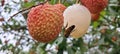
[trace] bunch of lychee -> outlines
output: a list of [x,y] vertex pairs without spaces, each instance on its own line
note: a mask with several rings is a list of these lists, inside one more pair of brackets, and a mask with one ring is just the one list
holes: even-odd
[[80,0],[80,1],[82,4],[83,5],[88,8],[91,13],[92,19],[93,21],[97,21],[99,19],[100,13],[104,8],[106,8],[108,4],[108,0]]
[[92,15],[92,20],[97,20],[98,17],[100,13],[107,5],[108,0],[81,0],[81,2],[83,5],[78,4],[74,4],[72,5],[67,7],[67,8],[62,4],[58,4],[52,5],[48,3],[42,5],[38,5],[38,6],[32,8],[28,14],[27,23],[28,29],[31,36],[36,40],[40,42],[42,42],[47,43],[52,41],[56,39],[58,35],[61,31],[62,27],[66,28],[65,29],[65,36],[67,33],[67,35],[72,37],[75,38],[79,38],[83,36],[86,32],[88,29],[91,22],[91,17]]
[[[66,32],[72,37],[74,38],[78,38],[82,36],[84,35],[82,34],[85,34],[90,24],[91,20],[91,16],[89,11],[85,6],[78,4],[72,4],[74,5],[70,6],[67,8],[62,4],[57,4],[53,5],[46,3],[47,4],[40,5],[32,8],[28,14],[27,23],[28,28],[29,32],[33,39],[38,40],[36,41],[47,43],[52,41],[56,39],[58,35],[61,31],[62,27],[66,26],[65,31],[68,30],[70,31]],[[74,26],[73,30],[67,28],[72,28],[69,26]]]

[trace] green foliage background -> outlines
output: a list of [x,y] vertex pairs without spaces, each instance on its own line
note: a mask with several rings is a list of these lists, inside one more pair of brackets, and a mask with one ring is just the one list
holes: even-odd
[[[120,0],[109,0],[109,3],[107,7],[100,13],[100,17],[98,21],[91,22],[90,28],[89,28],[87,33],[82,37],[78,39],[69,38],[65,38],[63,34],[64,30],[64,28],[57,39],[50,43],[41,43],[36,41],[31,38],[28,32],[26,24],[27,13],[28,11],[24,13],[21,13],[14,17],[9,21],[0,21],[0,38],[0,51],[3,52],[17,54],[50,54],[66,54],[64,53],[73,54],[120,54]],[[17,5],[19,5],[19,9],[16,11],[19,11],[23,9],[28,8],[41,2],[44,2],[44,0],[32,0],[28,2],[23,2],[25,1],[20,0],[20,2],[16,2],[13,0],[11,0],[11,2]],[[15,14],[12,11],[14,10],[9,3],[7,3],[3,6],[5,7],[0,6],[1,7],[4,9],[4,13],[7,15],[8,14]],[[61,3],[65,5],[67,7],[71,5],[76,3],[76,0],[61,0]],[[52,0],[48,2],[52,4],[55,4],[59,1],[57,0]],[[3,17],[5,20],[9,18],[10,17],[6,18],[1,14],[2,10],[0,13],[0,17]],[[9,36],[13,36],[13,38],[9,39],[7,37]],[[23,50],[27,47],[28,48],[27,51]],[[19,18],[23,18],[22,20]],[[12,43],[9,41],[13,41]],[[2,39],[3,37],[4,39],[4,40]]]

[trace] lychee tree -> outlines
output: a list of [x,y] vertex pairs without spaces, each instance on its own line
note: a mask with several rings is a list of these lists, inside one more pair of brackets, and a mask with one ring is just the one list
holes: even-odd
[[0,3],[0,49],[0,53],[17,54],[120,54],[120,8],[120,0],[8,0],[10,1],[5,0],[1,0]]

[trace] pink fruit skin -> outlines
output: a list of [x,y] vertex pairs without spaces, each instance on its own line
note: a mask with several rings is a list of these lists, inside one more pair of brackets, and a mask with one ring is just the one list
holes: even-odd
[[27,23],[28,29],[30,34],[33,38],[34,39],[38,41],[38,42],[42,42],[47,43],[53,40],[57,37],[61,30],[63,25],[63,16],[61,11],[60,11],[56,8],[49,4],[43,4],[45,5],[40,5],[32,8],[28,14]]
[[63,13],[66,8],[63,4],[62,4],[55,4],[54,7],[55,7],[62,11]]
[[99,19],[100,13],[96,13],[98,14],[91,14],[92,21],[97,21]]
[[94,14],[97,13],[101,12],[108,4],[108,0],[80,0],[81,3],[88,8],[90,12]]

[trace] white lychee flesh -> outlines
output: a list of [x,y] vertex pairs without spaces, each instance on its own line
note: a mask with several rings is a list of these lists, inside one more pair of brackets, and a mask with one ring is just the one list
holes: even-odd
[[[91,15],[88,9],[86,7],[79,4],[74,4],[72,6],[70,6],[64,11],[63,16],[64,16],[64,26],[66,26],[67,25],[67,28],[70,27],[71,25],[75,25],[75,27],[71,34],[69,35],[72,36],[73,38],[78,38],[84,35],[88,29],[88,28],[91,22]],[[68,25],[67,24],[68,24]]]

